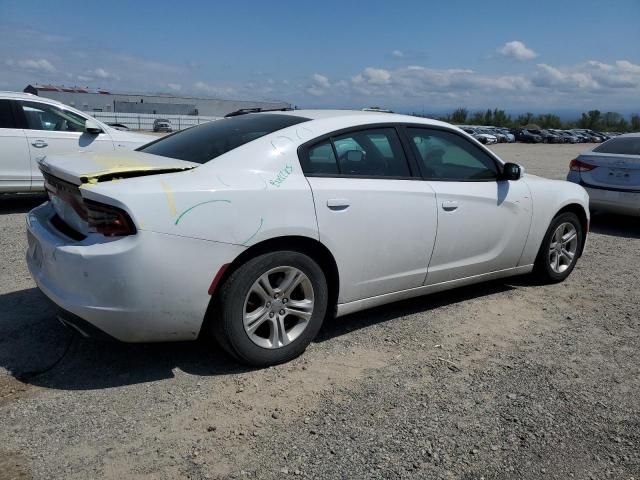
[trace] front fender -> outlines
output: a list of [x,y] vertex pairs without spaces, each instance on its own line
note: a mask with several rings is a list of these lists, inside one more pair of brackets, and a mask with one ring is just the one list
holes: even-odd
[[529,265],[534,263],[543,239],[550,224],[559,211],[570,205],[577,205],[583,209],[589,222],[590,215],[588,206],[589,198],[585,189],[578,185],[560,180],[552,180],[531,175],[525,175],[524,180],[529,187],[532,199],[533,211],[529,235],[518,266]]

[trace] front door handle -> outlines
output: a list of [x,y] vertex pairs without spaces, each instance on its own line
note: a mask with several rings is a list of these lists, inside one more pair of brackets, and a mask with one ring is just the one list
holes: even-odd
[[334,199],[328,199],[327,202],[327,206],[330,210],[339,211],[347,209],[350,205],[350,203],[348,199],[342,198],[336,198]]
[[48,142],[47,144],[44,140],[37,140],[32,143],[32,145],[36,148],[43,148],[48,146]]
[[458,202],[454,201],[444,201],[442,204],[443,211],[444,210],[448,212],[449,212],[457,210],[459,206]]

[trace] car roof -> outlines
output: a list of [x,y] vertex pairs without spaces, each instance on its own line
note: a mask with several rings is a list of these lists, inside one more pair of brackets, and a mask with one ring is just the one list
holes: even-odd
[[278,114],[296,116],[307,118],[311,120],[321,120],[335,118],[345,118],[352,117],[354,121],[365,124],[370,123],[418,123],[427,125],[453,127],[451,124],[433,119],[408,115],[375,111],[350,110],[328,109],[298,109],[300,110],[272,111],[261,113],[251,113],[247,115]]
[[59,105],[63,105],[61,102],[48,98],[38,96],[30,93],[9,91],[0,91],[0,98],[5,99],[23,100],[38,101]]

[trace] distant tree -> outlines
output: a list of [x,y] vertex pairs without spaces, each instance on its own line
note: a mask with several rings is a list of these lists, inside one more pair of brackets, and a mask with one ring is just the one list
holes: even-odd
[[471,118],[469,123],[470,123],[474,125],[483,125],[485,120],[485,115],[481,112],[475,112]]
[[500,127],[509,127],[512,123],[511,117],[506,114],[504,110],[499,110],[496,108],[493,112],[493,125]]
[[558,115],[552,114],[543,114],[539,115],[533,119],[533,123],[540,125],[540,127],[545,129],[550,128],[558,129],[562,128],[562,122]]
[[640,115],[638,114],[632,114],[631,119],[630,130],[635,132],[636,131],[640,131]]
[[592,110],[586,113],[582,113],[581,117],[577,122],[579,127],[582,128],[597,130],[601,129],[602,123],[602,116],[600,110]]
[[533,123],[534,116],[532,112],[528,112],[526,113],[518,116],[516,120],[516,124],[519,126],[524,126]]
[[484,124],[487,125],[493,125],[493,115],[491,109],[487,109],[486,113],[484,115]]
[[468,110],[464,108],[457,108],[453,113],[451,116],[451,122],[455,124],[462,124],[466,123],[468,115]]
[[620,124],[620,121],[624,119],[619,113],[615,112],[607,112],[603,114],[602,119],[603,127],[605,130],[613,128]]
[[624,118],[621,118],[618,123],[614,126],[613,130],[620,132],[627,132],[630,130],[630,126],[628,121]]

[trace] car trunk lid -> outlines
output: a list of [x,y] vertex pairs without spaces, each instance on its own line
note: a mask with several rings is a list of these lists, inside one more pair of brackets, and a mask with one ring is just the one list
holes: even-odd
[[580,174],[581,179],[585,184],[597,187],[618,189],[623,190],[640,190],[640,155],[627,155],[590,152],[589,153],[580,155],[577,160],[596,167],[588,171],[582,170]]
[[39,162],[39,167],[43,174],[45,181],[45,188],[57,215],[61,220],[74,230],[83,235],[90,233],[90,211],[82,195],[82,188],[98,183],[136,177],[183,171],[192,169],[200,165],[196,163],[132,151],[132,152],[107,154],[91,153],[83,153],[48,157]]

